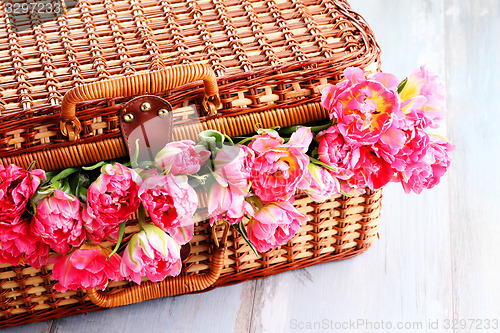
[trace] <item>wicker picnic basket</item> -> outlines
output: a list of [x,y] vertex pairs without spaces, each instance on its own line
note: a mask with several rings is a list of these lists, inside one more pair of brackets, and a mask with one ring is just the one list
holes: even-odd
[[[128,110],[146,108],[170,113],[172,140],[193,139],[204,129],[216,129],[232,137],[251,134],[257,125],[268,128],[278,125],[284,127],[327,119],[328,114],[320,104],[321,86],[339,81],[345,68],[355,65],[370,73],[379,69],[379,49],[372,32],[360,16],[343,0],[223,1],[219,0],[81,0],[77,3],[61,2],[62,13],[49,18],[47,13],[30,11],[24,15],[11,15],[8,2],[0,0],[0,156],[2,165],[14,164],[27,168],[34,159],[37,167],[49,171],[124,157],[129,154],[123,119]],[[90,290],[56,292],[51,277],[51,265],[38,269],[28,266],[0,265],[0,328],[52,319],[155,298],[201,291],[329,261],[350,258],[366,250],[377,236],[381,191],[368,191],[363,194],[335,196],[323,203],[316,203],[298,192],[294,206],[309,217],[309,222],[285,245],[256,257],[238,232],[222,228],[212,229],[207,222],[199,222],[180,276],[157,283],[144,282],[139,286],[124,281],[111,283],[105,292]],[[127,225],[125,240],[137,229],[134,215]]]

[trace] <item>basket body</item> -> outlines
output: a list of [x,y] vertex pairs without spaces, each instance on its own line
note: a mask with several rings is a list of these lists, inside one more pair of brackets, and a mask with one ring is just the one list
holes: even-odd
[[[235,1],[166,1],[154,0],[140,1],[84,0],[66,8],[66,13],[48,20],[36,15],[27,21],[7,15],[6,2],[0,1],[0,161],[4,165],[12,163],[26,168],[36,158],[37,167],[48,171],[122,157],[128,153],[120,131],[118,112],[130,98],[102,98],[77,104],[76,114],[82,125],[82,131],[74,142],[69,140],[59,132],[61,98],[68,90],[83,83],[95,82],[190,63],[210,64],[217,77],[221,103],[216,115],[204,116],[200,110],[199,95],[203,88],[197,82],[157,94],[170,102],[174,110],[173,140],[195,139],[203,129],[216,129],[230,136],[251,134],[258,123],[261,127],[288,126],[327,119],[328,115],[320,104],[322,86],[340,81],[342,71],[349,66],[358,66],[375,73],[379,66],[379,50],[371,31],[360,16],[352,11],[347,2],[339,0]],[[285,245],[256,257],[236,230],[230,232],[222,275],[211,288],[262,277],[323,262],[349,258],[365,251],[376,238],[380,210],[381,190],[352,196],[336,196],[320,204],[298,194],[295,203],[297,209],[308,216],[309,222]],[[88,298],[85,290],[57,293],[53,288],[56,282],[51,279],[51,265],[38,270],[28,266],[0,265],[0,328],[99,310]],[[183,267],[182,275],[198,275],[208,270],[211,256],[211,234],[208,221],[196,224],[190,255]],[[110,283],[109,290],[113,293],[130,285],[124,281]],[[127,225],[127,236],[138,229],[133,217]]]
[[[306,197],[297,198],[295,205],[298,210],[308,216],[309,222],[303,226],[294,238],[286,244],[256,257],[240,235],[232,229],[229,236],[224,265],[221,276],[208,290],[225,285],[229,285],[252,279],[256,279],[294,269],[306,267],[325,262],[350,258],[364,252],[377,237],[382,195],[381,190],[352,197],[336,196],[321,204],[313,202]],[[0,281],[2,289],[0,296],[0,326],[7,327],[95,311],[102,309],[88,300],[85,290],[58,293],[53,288],[55,281],[51,280],[51,264],[39,270],[32,267],[20,266],[0,265]],[[201,274],[208,270],[210,264],[211,250],[210,228],[207,222],[200,222],[195,228],[195,235],[191,242],[191,253],[183,268],[183,275]],[[107,289],[112,294],[134,283],[119,282],[111,282]],[[127,234],[136,231],[133,221],[127,229]]]

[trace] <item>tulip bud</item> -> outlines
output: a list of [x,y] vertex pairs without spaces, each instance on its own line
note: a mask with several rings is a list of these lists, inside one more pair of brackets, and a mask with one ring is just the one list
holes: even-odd
[[323,202],[329,198],[334,194],[340,193],[340,187],[338,179],[332,176],[332,175],[328,170],[313,163],[309,163],[308,168],[308,172],[298,187],[301,189],[313,200],[320,203]]
[[159,152],[157,154],[155,158],[155,163],[157,167],[163,170],[165,174],[169,173],[174,175],[181,174],[193,174],[199,171],[201,166],[207,161],[210,155],[210,152],[200,145],[195,146],[193,141],[189,140],[184,140],[182,141],[170,142]]
[[153,282],[161,281],[168,275],[175,276],[180,273],[182,265],[180,255],[180,246],[167,234],[155,225],[145,223],[141,225],[142,230],[133,235],[123,254],[123,259],[121,265],[121,273],[127,280],[136,282],[137,284],[141,284],[141,277],[146,276]]

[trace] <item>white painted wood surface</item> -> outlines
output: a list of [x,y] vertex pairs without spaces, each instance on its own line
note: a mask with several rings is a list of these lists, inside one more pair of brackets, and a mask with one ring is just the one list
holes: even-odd
[[[208,293],[156,300],[120,308],[3,330],[7,332],[299,332],[335,332],[406,331],[394,329],[399,322],[412,326],[409,332],[469,332],[475,329],[445,329],[446,320],[468,320],[467,324],[482,325],[483,331],[487,320],[500,319],[500,225],[496,208],[500,208],[500,178],[498,174],[500,159],[500,17],[499,0],[351,0],[352,7],[364,16],[374,31],[383,51],[383,70],[402,78],[419,65],[426,64],[430,70],[439,73],[447,85],[449,116],[444,131],[456,146],[451,169],[438,186],[420,195],[405,195],[398,184],[389,185],[384,193],[380,238],[369,251],[353,259],[319,265],[233,286],[220,288]],[[306,329],[307,324],[319,323],[316,329]],[[385,328],[392,323],[393,329],[375,329],[383,324]],[[350,323],[363,324],[356,327]]]

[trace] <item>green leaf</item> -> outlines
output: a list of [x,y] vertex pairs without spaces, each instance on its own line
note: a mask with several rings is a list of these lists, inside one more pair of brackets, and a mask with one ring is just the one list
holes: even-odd
[[291,134],[297,131],[300,128],[305,126],[301,125],[295,125],[297,126],[292,126],[283,128],[279,130],[280,135],[287,134]]
[[242,236],[245,241],[257,257],[259,257],[259,255],[256,249],[249,239],[248,236],[246,229],[243,223],[243,220],[242,220],[237,224],[233,226],[236,228],[236,229]]
[[145,208],[142,203],[141,203],[138,209],[138,221],[141,232],[143,229],[143,227],[146,223],[146,213]]
[[200,142],[201,146],[202,145],[212,153],[211,158],[212,159],[215,155],[217,148],[222,148],[223,146],[224,140],[227,139],[225,135],[215,130],[205,130],[199,134]]
[[77,197],[82,203],[86,203],[87,199],[87,190],[91,183],[91,181],[87,174],[80,171],[80,172],[75,173],[69,177],[69,181],[70,189],[71,193]]
[[117,252],[120,246],[124,235],[126,223],[126,221],[123,222],[119,224],[119,234],[117,242],[113,250],[106,260],[109,260],[113,254],[114,255]]
[[82,169],[88,171],[94,170],[101,167],[107,163],[105,161],[101,161],[94,165],[86,167],[84,166],[83,165]]
[[36,215],[36,210],[37,212],[36,205],[34,199],[34,197],[31,197],[29,200],[31,208],[32,208],[32,215]]
[[79,168],[68,168],[66,169],[65,169],[59,173],[54,177],[51,180],[52,183],[62,180],[68,177],[72,174],[79,171]]
[[87,200],[87,196],[88,188],[83,187],[79,187],[76,193],[75,194],[80,201],[81,203],[85,203],[86,205]]
[[397,92],[399,95],[404,88],[408,80],[408,78],[406,78],[398,85]]
[[79,186],[82,187],[88,188],[91,185],[92,181],[88,175],[84,173],[80,173],[79,178]]
[[71,189],[71,193],[76,194],[79,186],[79,179],[81,172],[82,171],[80,171],[73,174],[69,177],[69,184]]
[[68,178],[67,178],[63,179],[63,180],[59,189],[64,192],[69,193],[70,193],[70,189],[71,190]]
[[318,154],[318,152],[319,148],[317,147],[315,147],[311,153],[311,156],[317,156]]
[[135,151],[133,157],[132,157],[130,162],[131,166],[136,167],[138,163],[137,164],[139,153],[139,139],[137,139],[135,143]]
[[334,121],[331,121],[323,125],[313,126],[311,127],[311,131],[316,134],[327,129],[332,126],[333,122]]
[[29,166],[27,170],[28,171],[32,171],[34,168],[37,162],[37,159],[36,159],[32,161]]
[[55,171],[52,171],[44,173],[46,174],[46,180],[43,181],[41,185],[42,186],[44,186],[46,184],[50,183],[50,182],[57,174],[57,172]]
[[310,162],[312,163],[320,166],[334,172],[338,172],[338,170],[312,157],[310,157]]
[[276,126],[271,128],[266,129],[260,128],[256,131],[258,135],[262,135],[263,133],[278,132],[281,128],[280,126]]
[[329,121],[328,123],[320,125],[314,126],[308,126],[300,125],[292,126],[280,129],[279,131],[280,135],[286,134],[290,135],[297,131],[299,128],[306,127],[310,127],[312,133],[315,134],[327,129],[333,124],[333,121]]
[[223,143],[225,139],[225,135],[218,131],[214,130],[206,130],[202,132],[199,135],[200,140],[203,141],[210,143]]
[[[50,186],[47,189],[47,193],[49,193],[53,191],[55,190],[53,189],[59,189],[63,186],[62,185],[61,181],[52,181]],[[44,192],[39,192],[42,193]]]
[[196,174],[190,174],[187,176],[196,180],[202,185],[204,185],[205,184],[207,180],[210,176],[209,174],[200,175]]

